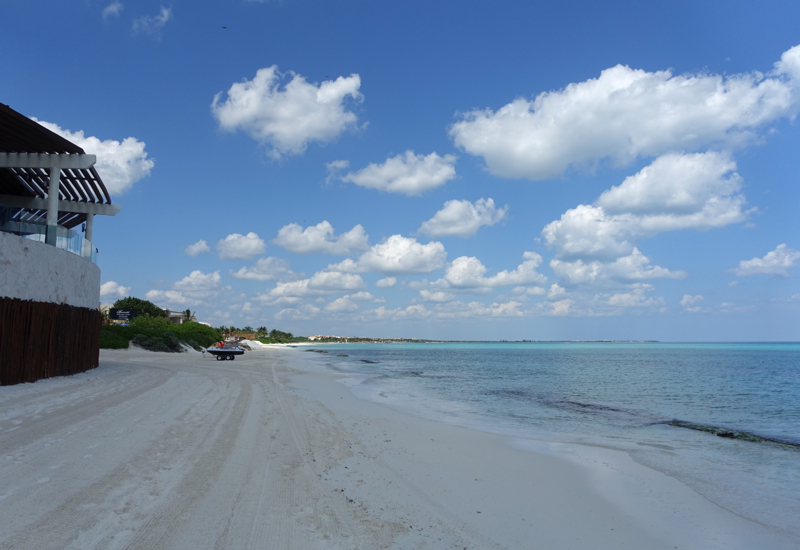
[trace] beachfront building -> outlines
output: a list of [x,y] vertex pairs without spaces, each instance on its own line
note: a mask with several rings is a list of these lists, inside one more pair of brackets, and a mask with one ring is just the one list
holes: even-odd
[[100,329],[102,317],[99,307],[100,270],[96,264],[97,249],[92,244],[94,215],[116,215],[120,207],[111,203],[111,197],[94,167],[96,157],[6,105],[0,104],[0,386],[86,371],[98,366]]
[[169,309],[166,309],[167,316],[172,324],[179,325],[189,321],[197,321],[195,316],[193,313],[189,312],[190,315],[187,317],[186,311],[173,311]]

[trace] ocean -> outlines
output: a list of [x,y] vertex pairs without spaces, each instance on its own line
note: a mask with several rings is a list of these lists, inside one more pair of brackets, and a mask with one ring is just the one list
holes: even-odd
[[421,343],[417,344],[341,344],[312,346],[328,354],[307,353],[321,367],[337,372],[357,397],[425,418],[514,437],[539,441],[593,445],[624,450],[637,462],[676,477],[712,501],[736,513],[800,537],[800,393],[800,343]]

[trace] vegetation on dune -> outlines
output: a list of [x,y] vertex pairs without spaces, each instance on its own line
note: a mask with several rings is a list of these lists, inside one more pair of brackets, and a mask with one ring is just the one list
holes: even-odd
[[100,347],[107,349],[120,349],[128,348],[131,341],[142,348],[154,351],[182,351],[180,343],[184,343],[195,349],[200,350],[221,340],[222,336],[217,329],[192,321],[177,325],[171,324],[168,318],[143,316],[134,318],[129,326],[113,325],[104,325],[101,329]]
[[115,301],[113,308],[136,309],[138,315],[130,321],[128,326],[116,325],[103,325],[101,329],[100,348],[107,349],[127,349],[131,342],[140,347],[151,351],[172,352],[181,352],[183,343],[199,351],[206,348],[232,334],[244,334],[253,335],[264,344],[306,341],[306,337],[296,337],[292,334],[275,329],[268,331],[267,327],[262,326],[255,329],[249,325],[241,328],[225,326],[215,328],[196,322],[194,312],[188,309],[182,312],[184,322],[178,325],[172,324],[166,312],[151,302],[133,297],[128,297]]
[[118,299],[112,306],[113,308],[130,309],[135,309],[138,316],[143,316],[169,318],[167,312],[149,301],[130,296],[129,297]]
[[295,336],[292,333],[280,331],[274,328],[269,334],[262,337],[257,338],[260,342],[265,344],[301,342],[307,341],[307,337]]
[[255,339],[265,344],[303,342],[307,341],[307,338],[302,336],[295,336],[291,333],[274,329],[270,331],[266,327],[262,326],[254,329],[251,325],[240,328],[232,326],[221,326],[217,329],[224,335],[236,334],[243,335],[254,335]]

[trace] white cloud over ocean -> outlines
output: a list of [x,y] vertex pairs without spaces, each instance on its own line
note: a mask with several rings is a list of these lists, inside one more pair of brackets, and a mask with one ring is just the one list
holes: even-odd
[[347,259],[342,262],[328,266],[328,270],[355,273],[377,272],[389,275],[423,273],[429,273],[444,266],[446,261],[446,252],[444,246],[435,240],[425,244],[418,243],[416,239],[393,235],[381,243],[375,245],[360,256],[358,260]]
[[589,284],[602,281],[638,281],[657,278],[684,278],[686,273],[652,265],[637,247],[639,242],[662,232],[685,229],[706,230],[744,221],[748,214],[740,176],[735,172],[736,164],[728,153],[664,154],[619,185],[603,192],[593,205],[583,204],[569,210],[542,230],[543,242],[555,249],[556,255],[549,266],[567,284]]
[[800,83],[800,45],[784,53],[769,76],[756,72],[723,76],[703,73],[674,75],[669,71],[650,72],[619,65],[606,69],[596,78],[570,84],[562,89],[542,93],[530,100],[521,97],[495,111],[490,108],[465,112],[449,131],[454,143],[466,152],[483,158],[489,171],[496,176],[537,180],[559,177],[571,168],[590,169],[600,162],[609,161],[617,165],[626,165],[641,157],[653,157],[677,151],[694,151],[706,147],[725,148],[736,147],[751,142],[765,125],[784,117],[794,117],[798,111],[798,87]]

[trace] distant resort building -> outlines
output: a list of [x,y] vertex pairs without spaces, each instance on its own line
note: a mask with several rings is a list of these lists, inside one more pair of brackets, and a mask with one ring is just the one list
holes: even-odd
[[184,311],[173,311],[169,309],[166,309],[167,316],[172,324],[179,325],[189,321],[198,321],[193,313],[190,318],[187,318]]
[[111,198],[95,167],[96,157],[6,105],[0,104],[0,385],[14,384],[85,371],[98,366],[100,329],[103,316],[99,310],[100,270],[95,262],[97,250],[92,243],[94,215],[115,215],[121,208],[111,203]]

